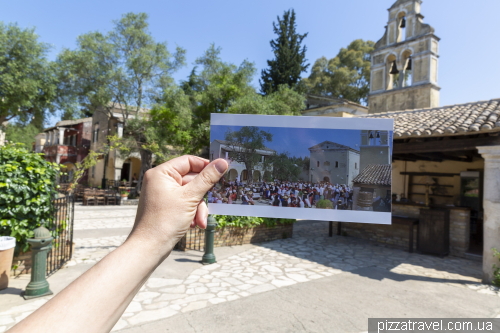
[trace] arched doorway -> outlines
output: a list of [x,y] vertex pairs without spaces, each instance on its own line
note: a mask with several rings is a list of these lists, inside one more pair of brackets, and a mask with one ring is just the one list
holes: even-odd
[[245,181],[248,179],[248,172],[247,170],[243,170],[242,173],[242,179],[240,180]]
[[330,182],[330,178],[328,177],[324,177],[323,181],[324,179],[324,182],[328,182],[329,183]]
[[229,181],[234,181],[236,180],[238,176],[238,172],[234,169],[231,169],[228,174],[229,176]]
[[254,171],[253,174],[253,181],[256,182],[261,182],[261,175],[260,171]]

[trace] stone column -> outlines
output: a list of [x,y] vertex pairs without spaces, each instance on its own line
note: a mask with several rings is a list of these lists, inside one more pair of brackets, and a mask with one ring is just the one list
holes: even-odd
[[500,162],[500,146],[486,146],[484,147],[477,147],[479,152],[484,157],[484,181],[483,202],[484,216],[483,233],[484,237],[483,252],[483,283],[491,283],[493,278],[493,264],[500,265],[498,259],[494,258],[492,250],[494,248],[500,251]]
[[59,145],[63,145],[64,143],[64,138],[65,128],[59,128]]
[[59,144],[58,137],[58,130],[53,130],[52,133],[53,141],[53,145],[57,145]]
[[123,137],[123,123],[119,122],[117,124],[117,134],[119,138]]

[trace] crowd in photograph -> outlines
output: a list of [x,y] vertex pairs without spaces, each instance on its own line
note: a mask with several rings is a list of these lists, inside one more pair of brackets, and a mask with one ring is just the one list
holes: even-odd
[[262,204],[282,207],[316,208],[316,204],[323,200],[330,201],[332,209],[352,210],[352,199],[353,191],[348,185],[342,184],[333,184],[329,182],[322,182],[314,183],[301,181],[297,182],[275,180],[274,182],[266,182],[256,183],[251,186],[238,181],[233,181],[227,182],[223,181],[217,186],[208,192],[208,202],[220,204],[238,204],[249,205]]

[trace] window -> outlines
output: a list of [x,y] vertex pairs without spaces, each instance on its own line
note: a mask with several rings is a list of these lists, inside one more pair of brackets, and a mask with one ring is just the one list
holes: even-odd
[[95,178],[95,166],[93,166],[92,169],[92,178]]
[[335,168],[338,168],[339,167],[339,163],[337,160],[335,163]]
[[355,169],[358,169],[357,163],[355,163]]
[[325,161],[324,164],[324,166],[330,166],[330,162],[329,161]]
[[317,167],[321,166],[320,165],[320,162],[318,160],[317,162]]

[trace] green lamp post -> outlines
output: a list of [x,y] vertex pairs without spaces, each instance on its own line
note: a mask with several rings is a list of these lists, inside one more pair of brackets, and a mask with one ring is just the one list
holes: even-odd
[[207,222],[207,226],[205,230],[205,253],[202,258],[202,264],[206,265],[216,263],[216,259],[214,253],[213,254],[214,244],[214,240],[215,230],[217,226],[217,223],[214,217],[210,215],[208,218]]
[[50,233],[49,230],[42,225],[34,230],[34,238],[26,240],[31,246],[32,254],[32,258],[31,281],[27,286],[23,297],[25,300],[34,298],[54,294],[49,288],[49,284],[45,277],[46,273],[46,264],[48,251],[52,248],[52,242],[53,238]]

